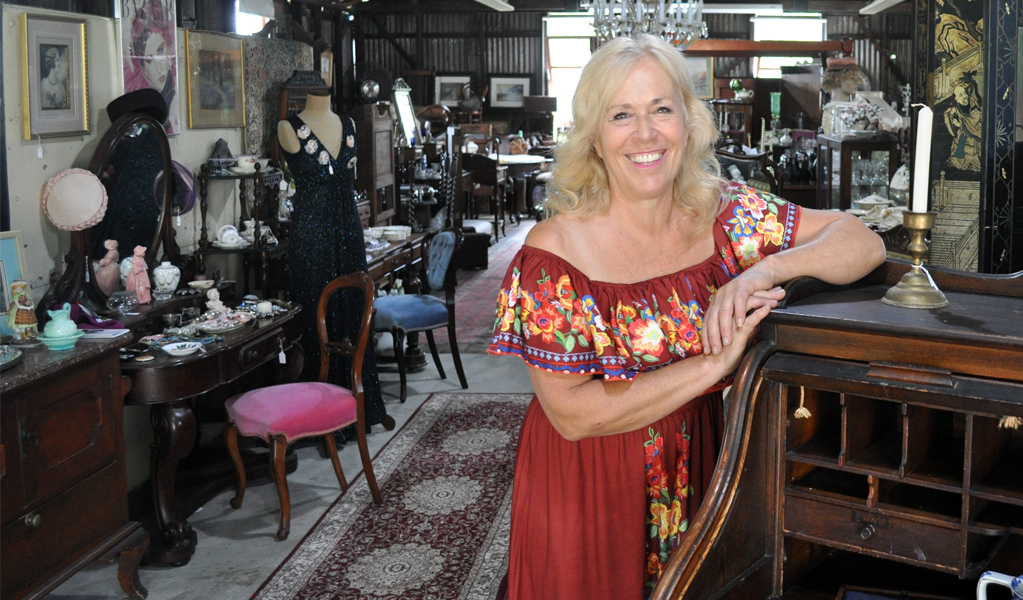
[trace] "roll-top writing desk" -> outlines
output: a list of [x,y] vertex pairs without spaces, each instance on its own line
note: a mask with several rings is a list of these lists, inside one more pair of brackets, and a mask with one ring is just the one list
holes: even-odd
[[[727,412],[725,435],[714,480],[699,513],[669,565],[654,598],[835,598],[835,591],[813,583],[830,577],[836,584],[869,585],[883,578],[887,587],[954,598],[970,597],[980,574],[988,569],[1016,575],[1023,572],[1023,431],[999,426],[1009,417],[1023,417],[1023,276],[977,276],[931,271],[951,304],[943,309],[919,310],[886,306],[880,300],[906,269],[905,264],[890,262],[856,285],[830,289],[813,279],[790,283],[787,306],[775,310],[764,323],[759,341],[741,363]],[[811,413],[806,419],[795,417],[800,405]]]

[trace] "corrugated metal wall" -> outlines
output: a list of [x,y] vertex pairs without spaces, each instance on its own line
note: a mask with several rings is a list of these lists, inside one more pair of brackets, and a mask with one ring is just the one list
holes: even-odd
[[[497,75],[530,75],[533,79],[532,95],[541,94],[543,66],[542,13],[511,12],[507,13],[469,13],[386,15],[373,16],[386,31],[382,31],[366,18],[358,22],[364,41],[364,55],[355,60],[373,63],[399,77],[411,70],[424,70],[447,74],[467,74],[484,79]],[[419,62],[414,67],[395,50],[394,43]]]
[[[889,68],[890,62],[904,78],[909,78],[912,68],[912,14],[888,14],[882,13],[875,15],[828,15],[828,39],[853,38],[853,54],[860,68],[866,75],[870,89],[881,90],[888,101],[901,99],[899,87],[909,79],[900,80],[895,71]],[[863,39],[868,30],[876,39],[879,49],[868,39]]]

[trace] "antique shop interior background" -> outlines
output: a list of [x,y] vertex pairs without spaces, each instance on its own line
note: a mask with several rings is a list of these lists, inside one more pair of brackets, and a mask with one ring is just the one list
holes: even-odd
[[[983,273],[1008,273],[1023,270],[1023,189],[1014,184],[1023,174],[1023,0],[907,0],[872,16],[858,13],[868,2],[853,0],[784,0],[771,5],[790,13],[819,13],[826,22],[826,40],[851,40],[852,51],[868,82],[868,89],[878,90],[904,114],[902,90],[909,83],[912,101],[932,106],[935,114],[930,173],[931,209],[939,213],[932,233],[931,264]],[[416,109],[434,103],[435,77],[463,73],[476,82],[503,76],[529,78],[534,95],[560,95],[554,125],[569,122],[569,97],[554,77],[586,59],[556,56],[557,40],[546,35],[548,23],[562,15],[587,10],[587,3],[576,0],[512,0],[515,11],[495,12],[471,0],[323,0],[262,2],[266,17],[275,18],[269,35],[240,35],[244,59],[245,127],[190,128],[185,98],[185,29],[235,35],[236,16],[234,0],[179,0],[177,4],[177,53],[180,132],[169,137],[171,156],[195,174],[221,138],[233,152],[267,156],[277,120],[281,86],[297,71],[319,71],[328,48],[336,112],[346,113],[359,108],[358,85],[371,73],[408,82]],[[52,226],[40,209],[40,194],[49,177],[71,167],[85,167],[110,122],[104,107],[123,93],[119,23],[112,0],[26,0],[3,4],[2,47],[3,93],[2,196],[2,230],[21,230],[25,274],[36,302],[61,275],[70,237]],[[89,133],[71,136],[24,139],[22,109],[24,65],[21,14],[82,18],[86,22]],[[738,78],[756,93],[747,137],[755,146],[761,135],[761,119],[771,121],[770,91],[782,91],[781,126],[815,131],[821,120],[819,81],[822,57],[817,55],[809,66],[787,70],[781,79],[755,78],[756,56],[718,56],[713,62],[714,96],[729,97],[728,81]],[[131,439],[149,433],[147,410],[133,406],[125,411],[130,490],[141,486],[148,475],[148,439]],[[705,12],[710,40],[751,40],[753,27],[749,3],[734,9],[722,1]],[[236,186],[210,186],[208,225],[211,231],[239,220]],[[483,118],[499,134],[512,134],[525,127],[523,109],[483,106]],[[195,250],[199,234],[199,211],[193,210],[175,224],[176,238],[184,254]],[[911,165],[912,130],[904,132],[902,162]],[[239,264],[224,262],[225,274],[238,279]],[[815,194],[804,190],[799,199],[813,205]]]

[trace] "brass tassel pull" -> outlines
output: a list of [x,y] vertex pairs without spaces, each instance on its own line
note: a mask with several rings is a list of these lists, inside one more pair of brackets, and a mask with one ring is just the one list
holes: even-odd
[[807,419],[811,417],[811,412],[804,406],[805,394],[805,388],[802,386],[800,386],[800,402],[799,406],[794,413],[794,417],[798,419]]
[[999,428],[1012,429],[1018,429],[1023,425],[1023,421],[1020,417],[1014,416],[1003,416],[999,422]]

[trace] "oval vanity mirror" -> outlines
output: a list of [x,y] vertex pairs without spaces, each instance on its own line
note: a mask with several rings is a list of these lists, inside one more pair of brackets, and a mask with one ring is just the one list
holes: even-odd
[[89,300],[98,308],[104,306],[108,296],[96,283],[94,262],[103,258],[107,251],[104,244],[107,240],[117,240],[120,259],[131,256],[136,246],[146,246],[146,261],[150,271],[157,263],[157,256],[163,261],[179,262],[179,250],[175,240],[170,215],[174,190],[174,185],[153,186],[162,172],[174,172],[167,137],[161,124],[150,116],[138,113],[121,116],[102,137],[89,165],[89,170],[97,176],[105,188],[108,197],[106,212],[98,223],[80,231],[72,231],[72,246],[65,258],[66,268],[60,280],[40,303],[40,309],[59,303]]

